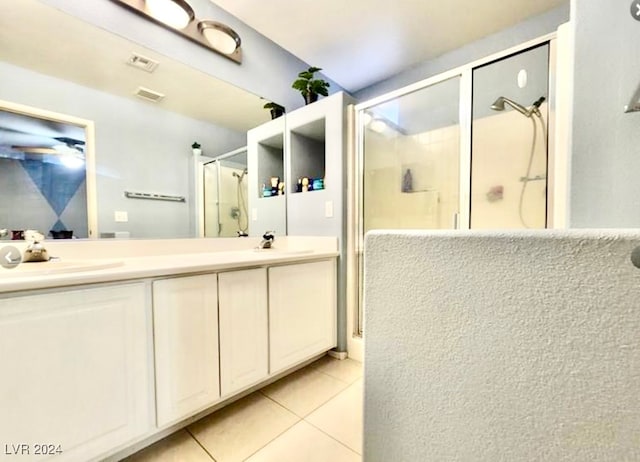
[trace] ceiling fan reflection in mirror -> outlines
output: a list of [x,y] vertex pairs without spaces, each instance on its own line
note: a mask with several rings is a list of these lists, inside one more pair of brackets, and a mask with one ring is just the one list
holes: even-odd
[[[66,137],[57,137],[52,139],[59,144],[35,146],[26,146],[12,145],[11,150],[28,155],[55,156],[50,159],[57,163],[59,162],[68,168],[75,169],[82,168],[85,163],[84,146],[86,142]],[[40,159],[43,161],[47,161],[47,159]]]

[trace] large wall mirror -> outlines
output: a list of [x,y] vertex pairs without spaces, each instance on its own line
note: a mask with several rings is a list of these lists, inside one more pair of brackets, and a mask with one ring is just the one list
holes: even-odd
[[[197,203],[191,144],[198,141],[205,156],[213,158],[246,146],[246,131],[267,121],[270,117],[260,97],[83,21],[35,0],[22,0],[18,2],[0,2],[0,100],[12,103],[0,106],[0,168],[1,172],[19,171],[21,180],[12,182],[40,191],[45,208],[38,211],[37,200],[28,205],[29,214],[48,217],[41,222],[30,222],[24,213],[19,223],[13,223],[2,208],[0,227],[36,228],[45,233],[62,229],[72,230],[77,237],[128,235],[132,238],[191,238],[198,234]],[[66,191],[57,198],[55,189],[34,180],[39,161],[41,171],[63,171],[60,161],[71,159],[61,154],[65,150],[80,159],[89,152],[95,152],[95,184],[81,182],[82,173],[76,172]],[[33,117],[33,126],[49,125],[48,139],[10,139],[5,135],[15,132],[16,114]],[[186,198],[184,202],[127,198],[125,192]],[[3,203],[18,203],[26,197],[15,195],[16,189],[3,180]],[[85,215],[65,213],[66,207],[72,203],[87,204]],[[96,127],[93,140],[87,138],[87,126]],[[87,185],[94,188],[96,195],[92,198]],[[29,114],[25,107],[39,108]]]

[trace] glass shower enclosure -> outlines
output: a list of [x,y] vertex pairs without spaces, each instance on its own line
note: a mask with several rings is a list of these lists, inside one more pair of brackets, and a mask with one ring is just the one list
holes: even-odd
[[547,224],[548,121],[552,110],[549,104],[549,67],[551,46],[548,41],[485,62],[464,66],[356,106],[356,217],[355,256],[358,268],[358,312],[355,334],[362,332],[362,286],[364,235],[375,229],[490,229],[545,228]]
[[247,197],[248,173],[247,166],[247,151],[244,147],[218,157],[203,165],[204,223],[204,237],[230,237],[247,236],[249,227]]

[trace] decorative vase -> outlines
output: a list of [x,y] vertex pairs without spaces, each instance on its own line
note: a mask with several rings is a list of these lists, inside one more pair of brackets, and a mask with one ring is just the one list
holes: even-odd
[[306,105],[310,104],[317,101],[318,99],[318,94],[316,93],[310,92],[302,96],[303,97]]

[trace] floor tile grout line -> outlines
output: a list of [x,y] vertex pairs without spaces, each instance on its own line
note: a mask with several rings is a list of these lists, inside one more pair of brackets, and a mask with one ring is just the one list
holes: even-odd
[[261,390],[258,391],[263,395],[263,396],[288,412],[294,415],[298,420],[302,420],[305,418],[300,416],[296,413],[293,410],[289,409],[281,403],[266,394]]
[[315,362],[309,365],[316,371],[340,381],[344,383],[348,383],[350,385],[354,383],[361,378],[363,377],[361,376],[357,377],[356,379],[351,382],[349,382],[333,375],[329,373],[319,369],[320,366],[314,366]]
[[341,445],[349,450],[362,457],[362,454],[356,451],[345,444],[330,434],[315,425],[311,422],[305,419],[302,419],[304,422],[310,425],[314,428],[321,432],[340,444]]
[[272,400],[269,397],[265,396],[268,400],[269,399],[287,411],[295,416],[298,420],[271,439],[265,444],[261,447],[243,459],[243,462],[247,460],[270,444],[289,430],[303,420],[303,419],[298,416],[278,403]]
[[[298,417],[302,420],[316,411],[321,407],[325,405],[330,401],[335,398],[344,391],[346,391],[352,385],[347,385],[344,389],[340,390],[334,394],[329,397],[326,401],[324,401],[316,407],[303,416],[301,416],[294,411],[285,407],[285,406],[269,396],[265,394],[260,391],[264,396],[273,401],[288,411],[292,413]],[[344,383],[346,382],[341,382]]]
[[189,429],[188,427],[185,427],[185,430],[195,441],[205,452],[214,462],[217,462],[215,458],[213,456],[204,446]]

